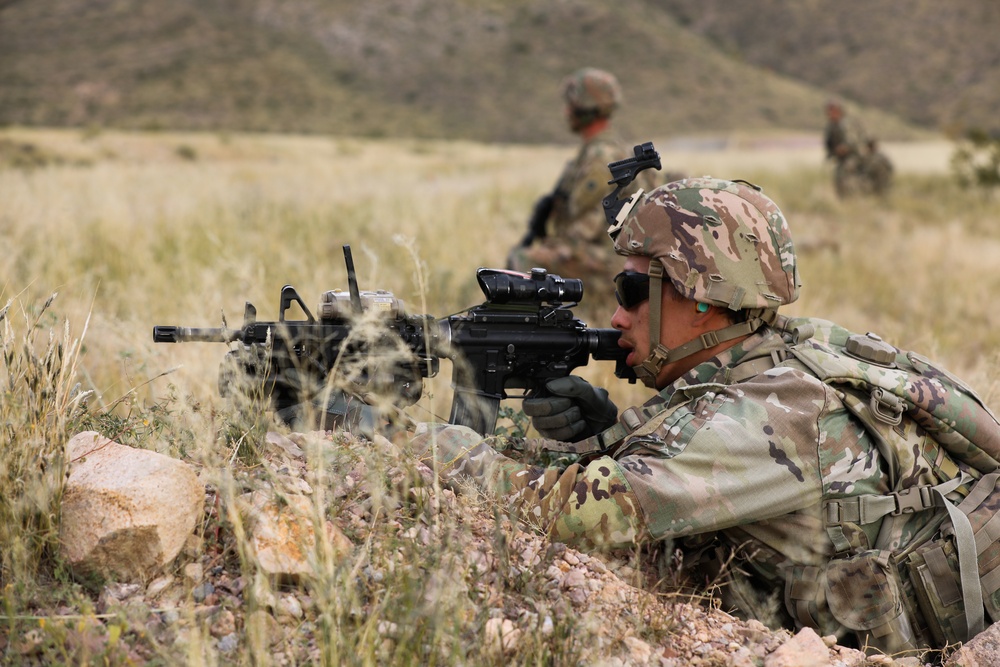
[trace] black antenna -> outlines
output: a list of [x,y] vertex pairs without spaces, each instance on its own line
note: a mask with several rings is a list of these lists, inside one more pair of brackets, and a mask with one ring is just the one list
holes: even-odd
[[362,313],[362,305],[353,260],[351,249],[349,245],[344,245],[343,248],[345,257],[345,261],[348,275],[348,282],[349,290],[353,311],[356,313]]

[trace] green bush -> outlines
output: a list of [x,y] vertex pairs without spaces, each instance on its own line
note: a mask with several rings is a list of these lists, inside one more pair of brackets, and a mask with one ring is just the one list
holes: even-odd
[[956,148],[951,160],[952,169],[960,185],[965,188],[976,187],[991,189],[1000,186],[1000,133],[988,133],[982,130],[976,129],[967,132],[965,138]]

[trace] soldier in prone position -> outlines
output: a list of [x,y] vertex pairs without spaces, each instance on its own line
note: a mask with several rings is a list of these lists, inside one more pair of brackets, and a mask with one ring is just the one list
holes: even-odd
[[704,177],[674,181],[640,197],[610,230],[614,251],[625,259],[614,281],[619,305],[611,320],[639,378],[657,393],[644,404],[619,413],[606,392],[573,375],[548,382],[547,395],[525,399],[524,409],[543,438],[485,437],[463,426],[420,424],[406,447],[418,457],[438,456],[437,467],[446,483],[468,480],[507,498],[520,518],[558,540],[585,550],[613,549],[664,541],[684,551],[684,564],[702,577],[722,576],[721,596],[729,608],[792,628],[808,626],[851,643],[893,653],[966,640],[984,627],[984,609],[997,621],[997,582],[985,572],[980,591],[975,555],[1000,561],[1000,546],[979,533],[1000,506],[996,469],[1000,467],[1000,425],[969,388],[919,355],[899,351],[872,334],[855,335],[825,320],[780,316],[778,308],[796,301],[800,286],[795,253],[786,219],[775,203],[750,184]]
[[894,165],[885,153],[881,151],[877,139],[867,139],[864,160],[864,169],[868,180],[871,193],[880,196],[887,196],[891,189],[894,171]]

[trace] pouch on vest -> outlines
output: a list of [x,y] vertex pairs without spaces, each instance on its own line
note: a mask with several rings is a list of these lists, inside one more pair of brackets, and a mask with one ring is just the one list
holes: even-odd
[[856,632],[861,647],[874,647],[886,654],[924,649],[915,631],[906,604],[898,571],[892,561],[890,551],[869,550],[852,556],[831,561],[826,570],[826,601],[832,614],[844,626]]
[[[962,593],[962,578],[954,527],[951,522],[946,522],[936,538],[917,547],[902,560],[901,565],[908,573],[915,595],[930,631],[939,645],[966,641],[966,605]],[[980,479],[957,509],[967,517],[972,529],[980,585],[986,613],[993,622],[1000,621],[1000,527],[1000,474],[992,473]]]
[[964,641],[967,625],[964,602],[960,586],[958,559],[953,540],[942,537],[918,546],[901,564],[901,568],[907,571],[919,607],[935,645],[943,646]]

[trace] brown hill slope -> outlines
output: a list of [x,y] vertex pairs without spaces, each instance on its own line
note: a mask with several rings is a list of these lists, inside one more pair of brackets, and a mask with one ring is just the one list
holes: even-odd
[[658,6],[677,17],[682,24],[714,41],[731,54],[751,63],[898,115],[918,124],[954,131],[969,127],[1000,129],[996,111],[1000,102],[1000,50],[996,47],[1000,28],[1000,3],[987,0],[906,0],[840,0],[836,2],[757,0],[749,4],[722,0],[654,0]]
[[[822,124],[820,108],[826,93],[724,55],[712,41],[680,27],[660,4],[649,0],[624,0],[612,6],[599,0],[570,0],[554,3],[525,0],[371,0],[362,4],[345,0],[204,0],[194,4],[162,0],[55,0],[39,3],[17,0],[0,8],[0,124],[309,132],[377,136],[440,137],[522,142],[567,140],[558,93],[560,79],[579,66],[596,65],[619,73],[628,101],[621,118],[625,135],[640,137],[738,129],[795,128],[816,131]],[[906,125],[887,115],[870,114],[869,124],[887,138],[913,135]]]

